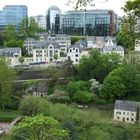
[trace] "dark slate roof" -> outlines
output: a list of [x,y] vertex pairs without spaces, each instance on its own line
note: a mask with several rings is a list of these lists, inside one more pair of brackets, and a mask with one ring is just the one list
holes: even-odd
[[138,106],[137,102],[133,101],[128,101],[120,100],[116,100],[115,103],[115,109],[129,111],[135,111],[136,113]]
[[17,54],[17,55],[20,54],[21,50],[18,46],[17,48],[4,48],[0,50],[0,55],[8,57],[12,57]]
[[53,45],[55,49],[56,48],[60,48],[59,44],[57,44],[59,43],[52,40],[45,40],[43,41],[39,41],[36,43],[34,48],[37,49],[41,49],[46,48],[50,45]]
[[83,40],[79,40],[73,44],[76,46],[78,46],[82,45],[83,47],[87,47],[87,43],[85,39],[81,39]]
[[122,46],[118,46],[114,45],[115,46],[104,46],[103,49],[105,51],[124,51],[124,48]]
[[28,38],[25,40],[26,42],[29,41],[35,42],[37,41],[33,38]]

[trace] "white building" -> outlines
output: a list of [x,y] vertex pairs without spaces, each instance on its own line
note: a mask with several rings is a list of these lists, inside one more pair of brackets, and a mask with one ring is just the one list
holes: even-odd
[[74,64],[79,64],[79,62],[83,55],[84,56],[88,56],[89,54],[87,50],[85,49],[80,48],[75,46],[71,47],[70,47],[68,51],[67,58],[69,57],[73,63]]
[[136,39],[135,42],[135,51],[140,51],[140,38],[138,39]]
[[112,39],[109,39],[103,48],[102,47],[102,52],[105,54],[117,53],[118,54],[122,57],[120,58],[124,58],[124,48],[121,46],[117,46],[117,44],[113,43]]
[[42,15],[37,15],[39,16],[33,16],[33,17],[35,21],[38,25],[40,28],[45,29],[46,29],[46,17]]
[[47,40],[48,41],[38,42],[37,41],[35,48],[33,50],[33,62],[36,63],[44,62],[45,63],[53,62],[60,58],[60,49],[58,43],[49,41]]
[[59,45],[60,47],[60,53],[66,55],[69,47],[71,46],[71,40],[70,36],[63,34],[59,34],[61,35],[56,35],[55,40]]
[[138,104],[136,102],[132,101],[125,101],[121,100],[117,100],[115,101],[114,114],[114,120],[123,122],[134,123],[137,121],[138,121]]
[[18,48],[8,48],[0,49],[0,56],[5,57],[10,66],[20,65],[18,64],[20,64],[19,59],[20,56],[21,58],[21,49],[17,47]]
[[27,38],[24,42],[23,47],[25,48],[27,55],[33,55],[33,48],[35,47],[36,41],[34,38]]
[[136,33],[140,33],[140,17],[138,17],[136,22],[135,31]]

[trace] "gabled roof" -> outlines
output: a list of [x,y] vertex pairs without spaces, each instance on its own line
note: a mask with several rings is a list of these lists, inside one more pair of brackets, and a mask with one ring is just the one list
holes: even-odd
[[21,53],[21,49],[18,47],[14,47],[16,48],[6,48],[0,49],[0,55],[9,57],[13,57],[15,53],[16,55],[17,53],[20,54]]
[[35,41],[33,42],[37,41],[33,38],[28,38],[24,41],[33,41],[31,42]]
[[36,43],[34,48],[37,49],[42,49],[46,48],[50,45],[53,45],[55,49],[56,48],[60,48],[59,44],[58,43],[58,42],[51,40],[46,40],[42,41],[39,41]]
[[73,44],[76,46],[78,46],[82,45],[83,47],[87,47],[87,41],[84,39],[80,40],[79,40]]
[[115,103],[115,107],[114,108],[119,110],[132,111],[137,112],[138,106],[137,102],[133,101],[128,101],[120,100],[116,100]]
[[124,48],[121,46],[113,45],[115,46],[105,46],[103,47],[103,51],[124,51]]

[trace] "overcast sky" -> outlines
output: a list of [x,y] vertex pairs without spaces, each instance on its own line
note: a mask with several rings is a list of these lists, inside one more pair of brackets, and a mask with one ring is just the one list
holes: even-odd
[[[46,15],[46,12],[48,8],[49,7],[53,5],[56,5],[57,6],[64,12],[72,9],[72,6],[67,6],[66,4],[66,0],[0,0],[0,9],[1,9],[6,5],[26,5],[28,8],[28,12],[29,16],[34,15],[38,15],[43,14],[41,15]],[[122,12],[121,8],[124,4],[124,1],[126,0],[110,0],[107,2],[102,2],[105,0],[95,0],[95,6],[89,9],[111,9],[115,11],[115,13],[116,13],[120,16],[124,15],[123,14],[123,10]]]

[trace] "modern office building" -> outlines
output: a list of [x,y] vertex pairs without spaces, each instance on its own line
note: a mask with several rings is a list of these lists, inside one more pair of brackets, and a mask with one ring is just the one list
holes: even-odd
[[[52,6],[48,8],[46,16],[47,22],[47,30],[51,32],[49,33],[55,33],[56,30],[59,30],[55,28],[59,28],[59,22],[60,9],[56,6]],[[54,23],[58,23],[57,25]]]
[[35,21],[38,25],[40,28],[45,29],[46,29],[46,17],[42,15],[37,15],[39,16],[33,16],[33,17]]
[[114,36],[116,32],[117,28],[117,15],[113,12],[115,11],[109,10],[75,10],[73,11],[69,11],[64,14],[61,14],[60,19],[60,29],[62,33],[72,35],[83,35],[100,36]]
[[10,24],[10,25],[14,25],[17,29],[18,27],[20,22],[27,16],[28,16],[28,11],[27,6],[23,5],[6,5],[6,6],[2,8],[4,9],[0,11],[0,29],[2,29],[6,27],[6,26]]

